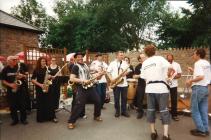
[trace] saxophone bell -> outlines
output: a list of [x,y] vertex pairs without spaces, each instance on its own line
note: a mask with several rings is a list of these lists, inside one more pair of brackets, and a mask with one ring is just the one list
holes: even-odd
[[21,80],[17,80],[16,79],[15,84],[19,86],[22,85],[22,81]]

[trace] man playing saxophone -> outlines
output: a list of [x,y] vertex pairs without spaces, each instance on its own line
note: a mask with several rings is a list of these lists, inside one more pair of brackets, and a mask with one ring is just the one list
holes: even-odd
[[[91,84],[90,82],[95,78],[91,78],[90,72],[88,67],[83,61],[83,54],[79,52],[74,55],[74,57],[76,62],[71,71],[70,80],[72,82],[76,84],[77,91],[75,100],[76,104],[74,105],[73,110],[70,117],[68,121],[68,128],[71,129],[75,128],[75,124],[77,120],[80,116],[81,112],[83,112],[84,107],[88,100],[94,103],[94,120],[97,121],[102,121],[102,118],[100,117],[101,113],[101,103],[100,98],[96,91],[95,85]],[[93,85],[94,86],[87,86],[89,85]],[[98,77],[97,75],[96,79]],[[101,75],[100,73],[99,76]]]
[[127,75],[129,71],[129,67],[126,61],[123,61],[124,57],[124,53],[122,51],[118,51],[116,55],[116,60],[112,61],[108,67],[107,72],[110,73],[111,85],[112,89],[113,88],[115,105],[116,114],[115,112],[115,117],[119,117],[120,115],[120,95],[121,97],[121,115],[126,117],[130,117],[126,110],[127,100],[127,96],[128,84],[126,80],[126,75]]
[[19,110],[20,112],[20,120],[22,124],[28,124],[28,122],[26,120],[26,98],[27,96],[24,88],[26,88],[27,87],[23,86],[23,82],[27,77],[21,66],[17,64],[17,59],[19,59],[15,56],[8,56],[7,61],[7,66],[3,69],[2,74],[2,81],[5,86],[7,86],[7,94],[8,100],[10,107],[12,121],[11,125],[13,126],[17,124],[18,124],[19,120],[17,111]]
[[[97,60],[93,61],[90,66],[90,70],[94,71],[92,72],[95,73],[101,72],[106,70],[108,66],[103,60],[103,57],[101,53],[98,53],[96,56]],[[101,99],[101,108],[104,109],[105,109],[104,107],[104,103],[106,96],[107,81],[106,76],[102,76],[98,81],[97,86],[97,91]]]

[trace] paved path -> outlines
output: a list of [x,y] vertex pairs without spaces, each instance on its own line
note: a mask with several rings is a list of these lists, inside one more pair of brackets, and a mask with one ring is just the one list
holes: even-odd
[[[1,119],[4,123],[0,125],[0,140],[150,140],[150,136],[149,127],[146,121],[146,117],[137,121],[136,116],[136,112],[133,110],[130,111],[131,117],[129,118],[119,117],[121,118],[114,118],[114,109],[112,104],[106,104],[107,109],[102,111],[103,122],[99,122],[93,121],[93,105],[86,105],[86,113],[88,117],[87,119],[81,119],[77,121],[77,127],[73,130],[67,129],[67,120],[69,116],[69,112],[61,111],[56,114],[60,122],[56,124],[51,122],[41,123],[37,123],[35,120],[36,116],[36,112],[34,110],[28,117],[29,124],[25,126],[21,124],[13,127],[9,125],[11,121],[8,115],[1,115]],[[181,121],[177,122],[172,122],[170,128],[170,134],[173,140],[211,140],[211,137],[201,138],[192,136],[188,133],[190,129],[194,128],[193,122],[190,117],[180,116]],[[162,129],[161,124],[159,118],[157,121],[157,128],[159,135],[159,140],[161,140],[162,136]]]

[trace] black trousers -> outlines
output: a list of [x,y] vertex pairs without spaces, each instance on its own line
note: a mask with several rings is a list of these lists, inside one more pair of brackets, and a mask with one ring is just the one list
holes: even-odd
[[170,88],[171,103],[171,111],[172,117],[177,116],[177,87],[173,87],[175,88]]
[[19,87],[18,91],[16,92],[12,92],[11,89],[8,89],[7,96],[10,108],[11,113],[10,113],[12,120],[17,122],[19,121],[18,112],[17,112],[19,109],[20,113],[20,120],[21,122],[25,121],[27,117],[26,114],[26,108],[27,104],[26,100],[27,96],[24,87]]
[[73,108],[72,113],[68,121],[68,123],[75,123],[76,121],[80,116],[83,111],[84,108],[86,103],[89,101],[93,103],[94,103],[94,117],[99,117],[101,114],[101,101],[99,95],[98,95],[95,87],[87,88],[89,89],[84,89],[80,86],[77,87],[77,92],[75,100],[75,104]]
[[24,86],[23,84],[26,95],[26,109],[27,111],[31,111],[31,107],[32,109],[31,104],[30,94],[28,90],[28,84],[25,82],[23,82]]
[[[75,90],[73,93],[73,97],[71,109],[71,111],[72,113],[75,106],[76,102],[76,96],[77,92]],[[83,109],[80,115],[80,117],[83,117],[85,114],[85,104],[83,108]]]
[[127,100],[127,93],[128,87],[116,87],[113,89],[114,95],[114,100],[115,102],[114,106],[116,110],[116,112],[120,113],[120,95],[121,97],[121,113],[125,113],[126,112]]
[[136,104],[138,108],[137,112],[138,110],[138,113],[144,113],[143,108],[143,102],[145,94],[145,85],[139,85],[137,86],[136,95]]

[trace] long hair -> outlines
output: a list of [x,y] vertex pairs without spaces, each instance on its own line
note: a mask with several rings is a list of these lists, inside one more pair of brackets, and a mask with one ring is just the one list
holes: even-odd
[[44,57],[40,57],[37,62],[36,65],[36,66],[35,70],[38,71],[41,69],[41,62],[43,58],[46,62],[46,66],[47,64],[47,59]]

